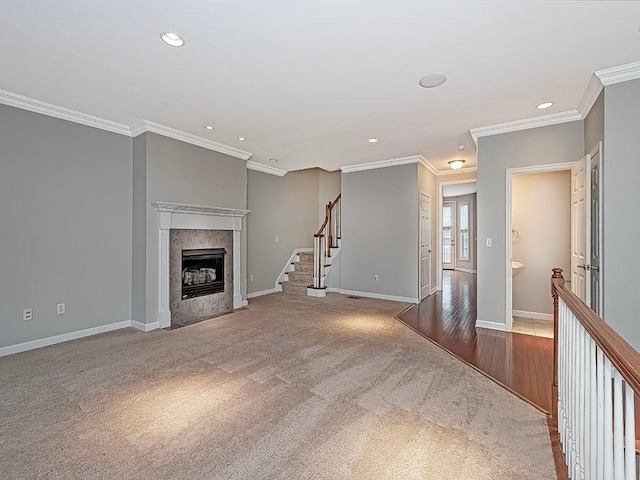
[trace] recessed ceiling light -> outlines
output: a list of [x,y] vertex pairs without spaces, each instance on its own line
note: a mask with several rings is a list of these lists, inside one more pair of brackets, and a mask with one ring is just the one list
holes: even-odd
[[465,160],[461,159],[455,159],[457,160],[452,160],[448,162],[451,168],[455,170],[461,169],[465,162]]
[[280,160],[276,158],[271,158],[268,160],[274,163],[276,163]]
[[368,141],[370,143],[376,143],[378,142],[378,138],[372,137],[373,138],[369,138]]
[[551,107],[553,104],[553,102],[544,102],[537,105],[536,108],[541,110],[544,109]]
[[172,32],[166,32],[161,34],[161,39],[167,44],[174,47],[182,47],[185,43],[183,39],[177,34]]
[[238,140],[240,141],[244,141],[247,139],[244,137],[238,137]]
[[214,130],[214,127],[209,125],[208,125],[204,127],[208,130]]
[[419,80],[419,85],[425,88],[434,88],[440,86],[446,82],[447,78],[443,73],[435,72],[437,73],[432,73],[425,76]]

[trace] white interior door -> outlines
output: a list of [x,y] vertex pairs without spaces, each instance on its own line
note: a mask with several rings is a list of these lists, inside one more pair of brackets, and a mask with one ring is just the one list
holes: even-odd
[[571,168],[571,290],[588,305],[590,305],[590,277],[589,273],[590,251],[590,213],[591,209],[590,200],[590,156],[586,155]]
[[431,199],[429,195],[422,193],[420,195],[420,300],[426,298],[431,292],[431,256],[432,250],[431,227]]
[[602,244],[601,240],[602,236],[601,206],[602,146],[602,142],[600,142],[596,149],[592,150],[590,159],[591,167],[591,215],[590,235],[591,243],[590,263],[589,274],[591,279],[590,284],[590,307],[597,313],[601,315],[603,308],[602,269]]
[[456,252],[454,247],[455,245],[455,227],[456,223],[455,221],[456,203],[451,201],[447,201],[443,203],[442,222],[442,269],[455,269],[455,256]]

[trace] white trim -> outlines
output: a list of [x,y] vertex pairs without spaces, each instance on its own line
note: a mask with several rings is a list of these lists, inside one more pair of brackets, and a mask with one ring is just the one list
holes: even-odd
[[476,165],[471,167],[467,167],[455,170],[453,169],[443,170],[445,171],[439,171],[438,176],[452,175],[466,173],[470,173],[477,172],[478,169]]
[[344,173],[349,173],[374,169],[384,168],[416,163],[427,162],[422,155],[414,155],[412,156],[404,157],[371,162],[364,163],[346,166],[339,168]]
[[605,86],[632,80],[639,79],[640,77],[640,62],[636,62],[613,67],[596,71],[595,74]]
[[437,261],[437,267],[438,277],[436,286],[438,290],[442,290],[442,279],[443,275],[442,256],[442,211],[444,200],[444,186],[447,185],[463,184],[468,183],[477,183],[477,178],[475,179],[467,179],[452,181],[446,181],[438,182],[438,199],[437,222],[437,252],[438,256]]
[[533,166],[512,168],[506,169],[505,182],[506,180],[505,199],[506,203],[505,216],[505,262],[504,266],[505,270],[505,319],[507,331],[512,331],[513,325],[513,286],[512,263],[513,250],[512,239],[513,220],[512,219],[512,191],[513,175],[521,174],[542,173],[571,170],[575,162],[566,162],[561,163]]
[[148,332],[160,328],[159,322],[154,322],[147,324],[133,320],[131,320],[131,327],[135,328],[144,332]]
[[313,248],[295,248],[292,254],[287,262],[284,266],[280,274],[277,278],[275,282],[275,291],[282,291],[282,287],[279,282],[285,281],[285,277],[288,272],[294,271],[294,267],[292,267],[292,264],[296,258],[299,253],[313,253]]
[[477,273],[477,270],[464,268],[455,267],[454,270],[466,273],[474,274]]
[[150,204],[159,212],[163,212],[175,214],[193,214],[226,217],[242,217],[251,212],[250,210],[236,209],[188,204],[157,201]]
[[441,174],[440,173],[439,171],[431,162],[420,155],[419,157],[420,157],[419,163],[426,168],[432,173],[437,176]]
[[250,293],[247,294],[247,299],[250,299],[258,297],[275,293],[279,291],[277,288],[271,288],[273,289],[269,289]]
[[549,321],[553,321],[553,314],[550,314],[538,312],[534,312],[518,310],[513,310],[513,317],[522,317],[531,319]]
[[309,296],[319,298],[323,298],[325,297],[327,292],[327,288],[317,288],[307,287],[307,296]]
[[367,292],[356,291],[330,287],[326,288],[327,292],[337,293],[345,295],[359,296],[360,297],[371,298],[394,301],[408,303],[412,303],[417,304],[421,301],[417,298],[406,297],[383,294]]
[[[422,197],[423,195],[429,199],[429,218],[431,239],[433,239],[433,203],[431,194],[419,188],[418,207],[418,256],[417,260],[418,270],[418,282],[417,295],[419,302],[423,300],[422,295],[422,273],[421,264],[422,242],[422,227],[421,223],[422,219],[421,213],[422,209]],[[433,257],[434,247],[431,243],[431,250],[429,253],[431,258],[429,275],[430,285],[429,293],[423,298],[426,298],[432,294],[432,289],[434,281],[432,273],[433,271]]]
[[0,348],[0,356],[4,356],[22,352],[69,341],[85,337],[107,332],[132,326],[132,320],[118,322],[109,324],[85,329],[58,335],[3,347]]
[[119,123],[64,107],[25,96],[5,90],[0,90],[0,103],[6,105],[48,116],[72,122],[122,135],[131,136],[131,130],[128,125]]
[[486,321],[478,319],[476,321],[476,328],[482,328],[500,331],[507,331],[505,324],[494,322]]
[[280,169],[273,166],[263,164],[252,160],[247,160],[247,169],[269,174],[281,177],[285,176],[288,172],[286,170]]
[[432,295],[438,291],[438,288],[439,287],[435,286],[431,288],[430,295]]
[[603,85],[599,78],[594,74],[590,78],[586,88],[580,101],[577,108],[578,112],[581,114],[582,118],[586,118],[586,117],[593,106],[603,88]]
[[478,138],[512,132],[553,125],[570,122],[583,119],[582,115],[575,109],[562,112],[539,116],[480,127],[468,130],[477,146]]
[[244,307],[248,306],[248,302],[249,304],[248,300],[242,300],[242,307]]
[[164,125],[144,119],[142,119],[140,123],[130,130],[132,136],[136,136],[144,132],[151,132],[201,147],[244,160],[248,160],[253,154],[248,152],[217,142]]

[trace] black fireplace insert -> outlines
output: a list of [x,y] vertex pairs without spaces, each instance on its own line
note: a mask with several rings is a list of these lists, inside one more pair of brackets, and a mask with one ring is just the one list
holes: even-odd
[[182,250],[182,299],[192,298],[222,292],[225,290],[224,279],[224,261],[226,253],[225,248],[215,248],[213,249],[200,249]]

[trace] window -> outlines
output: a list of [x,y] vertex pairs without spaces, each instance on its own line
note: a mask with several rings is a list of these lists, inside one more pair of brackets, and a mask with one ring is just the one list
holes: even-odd
[[459,252],[461,262],[462,261],[468,262],[470,258],[469,217],[469,204],[468,200],[463,202],[459,202],[458,213],[458,227],[460,240],[459,243],[460,247]]
[[453,240],[452,236],[453,222],[454,204],[443,204],[443,215],[442,246],[443,264],[451,264],[453,261],[452,256],[453,253],[452,248]]

